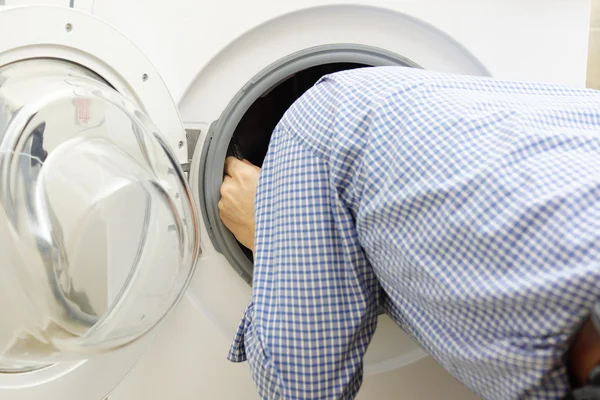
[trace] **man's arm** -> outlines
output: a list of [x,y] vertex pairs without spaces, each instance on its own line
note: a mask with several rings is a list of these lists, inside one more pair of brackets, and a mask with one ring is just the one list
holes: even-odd
[[232,361],[248,360],[261,396],[267,399],[353,399],[362,383],[362,359],[376,326],[378,282],[359,244],[352,216],[329,186],[329,172],[325,162],[280,128],[273,135],[269,151],[261,172],[256,202],[255,266],[253,296],[229,356]]

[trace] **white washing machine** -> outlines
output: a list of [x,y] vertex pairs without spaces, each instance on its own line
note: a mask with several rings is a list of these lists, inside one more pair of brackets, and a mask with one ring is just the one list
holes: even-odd
[[[0,81],[0,224],[10,227],[0,231],[0,243],[14,244],[0,263],[0,304],[10,304],[11,318],[0,326],[0,398],[10,400],[55,399],[126,400],[176,398],[257,399],[247,365],[227,363],[225,356],[251,292],[252,257],[221,224],[216,209],[224,159],[234,139],[248,159],[260,165],[271,130],[286,108],[323,74],[350,68],[397,65],[434,70],[585,86],[590,0],[398,0],[324,1],[225,0],[218,2],[140,0],[0,0]],[[445,372],[383,314],[366,358],[366,377],[359,399],[436,398],[466,399],[476,397]],[[44,3],[58,6],[11,7],[24,4]]]

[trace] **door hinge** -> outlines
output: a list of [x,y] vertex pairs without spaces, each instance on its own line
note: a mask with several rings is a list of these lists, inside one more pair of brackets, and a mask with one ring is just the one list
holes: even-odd
[[188,152],[187,157],[187,162],[181,164],[182,169],[185,173],[189,174],[192,159],[197,142],[201,133],[201,129],[186,129],[187,151]]

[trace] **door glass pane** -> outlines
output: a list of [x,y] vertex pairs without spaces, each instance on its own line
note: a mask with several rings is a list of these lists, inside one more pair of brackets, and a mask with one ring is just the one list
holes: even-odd
[[197,220],[190,193],[181,169],[156,128],[142,110],[119,94],[98,76],[78,66],[57,60],[27,60],[0,68],[0,316],[0,372],[32,369],[59,361],[86,358],[91,354],[118,348],[140,337],[156,325],[180,298],[188,283],[199,251]]

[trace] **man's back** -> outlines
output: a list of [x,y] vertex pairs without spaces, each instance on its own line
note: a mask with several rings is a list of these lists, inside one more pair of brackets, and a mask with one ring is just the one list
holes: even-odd
[[374,68],[340,73],[323,79],[292,106],[276,129],[261,174],[256,203],[256,240],[254,294],[231,359],[242,360],[247,352],[262,394],[279,392],[285,398],[350,398],[360,385],[362,356],[375,328],[377,304],[382,301],[393,318],[454,375],[485,398],[558,397],[564,394],[568,383],[562,359],[570,338],[600,295],[600,94],[591,91],[437,74],[401,68]]

